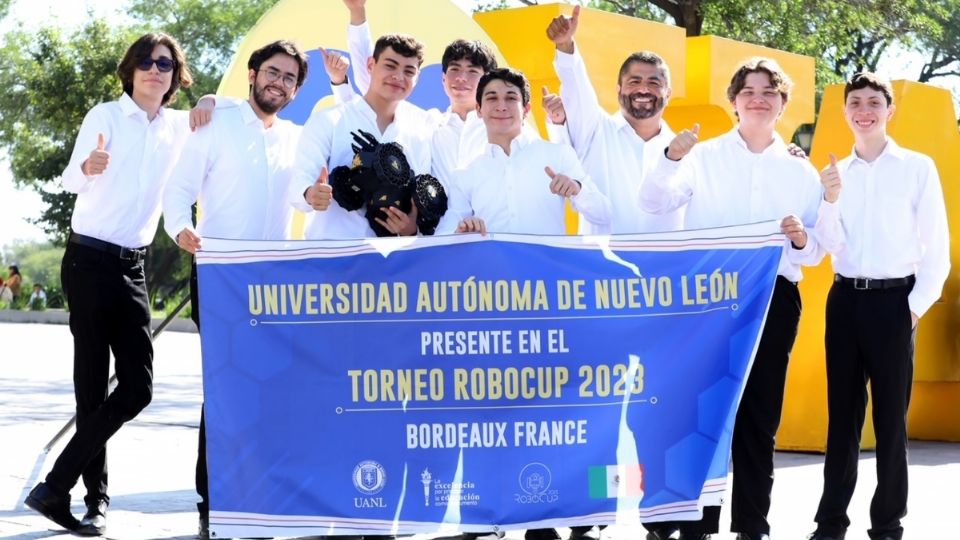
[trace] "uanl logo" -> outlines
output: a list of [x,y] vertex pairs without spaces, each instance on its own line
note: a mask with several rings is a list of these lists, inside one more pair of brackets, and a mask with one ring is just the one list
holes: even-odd
[[552,474],[549,468],[544,463],[534,462],[528,464],[521,469],[518,479],[522,493],[514,493],[515,502],[523,504],[553,503],[559,499],[558,490],[550,488],[552,481]]
[[386,504],[381,497],[371,497],[381,491],[385,485],[387,478],[386,473],[382,465],[375,461],[371,460],[366,460],[357,464],[352,475],[352,480],[355,488],[367,497],[354,497],[354,506],[357,508],[386,508]]

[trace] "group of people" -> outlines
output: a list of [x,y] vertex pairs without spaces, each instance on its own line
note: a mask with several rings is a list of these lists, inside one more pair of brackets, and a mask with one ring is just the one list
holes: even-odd
[[[856,140],[852,153],[818,173],[805,158],[794,156],[774,129],[790,98],[791,80],[773,59],[754,57],[734,71],[727,94],[739,122],[728,133],[701,143],[698,124],[674,132],[661,117],[672,92],[669,66],[655,52],[639,51],[624,59],[617,81],[619,110],[611,115],[601,108],[575,39],[581,10],[553,19],[545,32],[556,49],[554,66],[561,83],[559,96],[542,89],[552,142],[542,139],[525,123],[531,107],[530,85],[521,71],[500,67],[488,46],[476,41],[454,40],[442,54],[443,87],[451,103],[446,111],[423,111],[406,101],[418,81],[424,46],[410,35],[390,34],[371,40],[363,0],[343,0],[350,12],[350,60],[321,51],[338,105],[315,111],[302,128],[276,116],[297,94],[307,75],[306,55],[292,41],[278,40],[255,51],[248,60],[249,96],[244,100],[207,96],[189,115],[167,107],[192,80],[182,50],[171,36],[147,33],[131,46],[117,68],[124,89],[119,100],[93,107],[81,126],[62,184],[78,195],[62,272],[74,339],[77,430],[47,476],[30,493],[25,504],[77,534],[95,536],[106,531],[107,491],[106,442],[152,400],[152,349],[142,260],[163,212],[166,232],[189,254],[202,249],[204,237],[270,240],[289,239],[292,209],[307,213],[307,239],[335,239],[424,234],[423,207],[389,192],[381,206],[350,191],[368,179],[353,176],[367,159],[382,159],[399,170],[435,177],[447,197],[446,211],[435,225],[436,234],[501,232],[563,235],[566,199],[577,212],[582,234],[636,233],[725,226],[777,219],[785,238],[772,303],[737,414],[733,437],[732,529],[740,540],[767,540],[775,436],[780,418],[787,365],[799,322],[801,266],[815,264],[832,252],[836,278],[828,298],[826,348],[830,420],[823,490],[814,540],[841,540],[850,522],[845,512],[856,483],[859,436],[864,419],[868,380],[872,387],[878,454],[878,484],[871,509],[872,539],[901,539],[907,497],[906,428],[917,322],[938,297],[950,267],[944,196],[931,158],[898,146],[885,132],[895,108],[890,83],[870,73],[857,74],[846,85],[844,114]],[[701,521],[645,523],[648,540],[704,539],[719,531],[719,507],[706,507]],[[203,415],[196,472],[202,538],[210,525]],[[70,489],[83,478],[87,513],[79,521],[70,513]],[[114,353],[118,386],[108,396],[109,351]],[[527,530],[527,540],[559,539],[554,529]],[[596,539],[600,527],[573,527],[572,538]],[[200,325],[195,266],[191,285],[194,320]],[[199,199],[204,208],[195,226],[190,207]]]

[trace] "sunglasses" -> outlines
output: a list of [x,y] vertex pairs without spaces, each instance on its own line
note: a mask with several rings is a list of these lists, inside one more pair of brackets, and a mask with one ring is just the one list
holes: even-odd
[[171,71],[175,65],[173,60],[164,56],[155,59],[148,57],[141,60],[137,66],[138,69],[142,71],[149,71],[154,64],[156,65],[158,71],[165,73]]

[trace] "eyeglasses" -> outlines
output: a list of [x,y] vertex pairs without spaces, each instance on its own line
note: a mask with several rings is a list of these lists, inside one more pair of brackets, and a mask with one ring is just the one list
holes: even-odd
[[291,89],[295,87],[297,83],[297,78],[290,74],[284,74],[272,67],[270,68],[262,69],[257,71],[264,73],[268,82],[274,82],[281,78],[283,84],[286,88]]
[[149,71],[154,64],[156,65],[158,71],[165,73],[171,71],[175,65],[173,60],[164,56],[155,59],[148,57],[141,60],[137,66],[138,69],[142,71]]

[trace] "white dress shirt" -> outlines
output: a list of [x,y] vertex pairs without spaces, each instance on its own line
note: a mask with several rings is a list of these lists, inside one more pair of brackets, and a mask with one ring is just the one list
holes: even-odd
[[884,151],[872,162],[867,162],[857,156],[856,151],[836,164],[842,180],[840,198],[833,204],[825,202],[821,205],[816,230],[824,247],[832,253],[832,261],[835,272],[844,276],[880,279],[916,276],[916,281],[908,298],[911,311],[921,317],[939,297],[950,269],[949,229],[941,185],[935,164],[928,156],[901,147],[888,137]]
[[584,171],[572,148],[533,137],[524,132],[511,142],[511,151],[508,156],[499,145],[489,144],[483,154],[457,173],[447,212],[438,227],[437,234],[453,233],[462,219],[473,216],[483,219],[489,232],[561,235],[565,234],[565,217],[564,198],[549,191],[551,179],[544,170],[549,165],[557,174],[564,174],[580,182],[581,188],[578,194],[570,198],[573,208],[589,221],[598,225],[608,224],[611,216],[610,203]]
[[598,187],[612,201],[613,217],[609,226],[597,227],[581,219],[580,234],[635,233],[681,230],[683,221],[683,208],[657,215],[644,212],[637,202],[636,192],[675,135],[662,120],[659,134],[644,142],[619,111],[610,115],[602,108],[590,80],[578,48],[571,55],[557,50],[553,66],[561,82],[560,94],[566,113],[566,128],[568,138],[587,171]]
[[803,278],[799,264],[812,265],[819,263],[824,254],[813,231],[822,194],[818,173],[808,161],[791,155],[782,139],[775,132],[773,142],[760,153],[751,152],[736,127],[724,135],[699,143],[681,161],[672,161],[662,153],[656,166],[648,175],[639,192],[641,207],[650,212],[667,212],[686,205],[685,229],[699,229],[753,223],[770,220],[780,220],[789,215],[796,215],[808,229],[808,242],[802,250],[793,248],[788,238],[784,243],[784,253],[779,263],[778,274],[795,283]]
[[365,207],[355,211],[346,211],[333,201],[327,210],[316,212],[304,200],[304,192],[316,182],[323,166],[327,166],[329,172],[341,165],[350,166],[354,156],[352,131],[363,130],[371,134],[381,142],[396,142],[401,145],[413,174],[420,174],[430,170],[430,135],[420,126],[396,115],[394,120],[382,134],[377,125],[376,113],[365,100],[361,98],[330,108],[315,111],[304,126],[297,151],[293,178],[289,192],[289,201],[295,208],[308,213],[305,235],[306,239],[346,239],[376,236],[365,218]]
[[[165,231],[174,239],[185,228],[192,229],[191,206],[199,198],[201,208],[197,232],[202,237],[261,240],[279,240],[288,238],[292,208],[287,198],[297,144],[301,128],[288,120],[276,119],[268,130],[246,100],[237,103],[218,99],[218,105],[211,122],[191,135],[164,193],[163,202]],[[232,106],[220,106],[220,102],[232,103]]]
[[[116,101],[99,104],[88,112],[81,125],[70,160],[61,177],[65,190],[78,194],[72,216],[71,227],[74,232],[130,248],[137,248],[149,245],[155,236],[160,215],[162,191],[178,159],[189,130],[188,112],[162,108],[151,122],[146,113],[125,93]],[[80,167],[97,146],[98,134],[104,135],[106,151],[110,153],[110,163],[101,175],[85,176]]]

